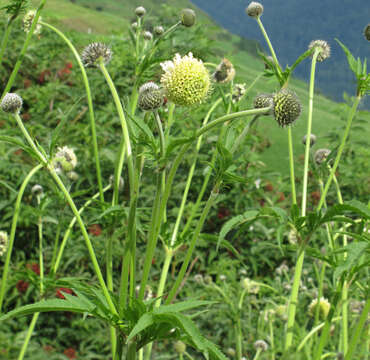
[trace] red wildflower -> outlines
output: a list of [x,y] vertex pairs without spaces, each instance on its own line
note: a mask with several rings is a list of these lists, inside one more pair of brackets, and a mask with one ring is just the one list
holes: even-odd
[[19,280],[16,285],[16,287],[19,293],[22,294],[26,292],[29,286],[29,283],[28,282],[23,280]]
[[77,358],[76,354],[76,350],[72,348],[68,348],[64,350],[64,355],[65,355],[70,359],[75,359]]
[[274,191],[272,190],[274,189],[272,184],[269,182],[264,186],[264,190],[268,192]]
[[43,84],[47,79],[48,78],[49,78],[51,74],[50,70],[47,69],[47,70],[42,71],[39,76],[38,81],[39,84]]
[[40,271],[39,264],[37,263],[30,263],[32,264],[27,264],[26,267],[30,270],[32,270],[35,274],[40,275]]
[[279,192],[278,195],[279,196],[277,200],[277,202],[281,202],[285,200],[285,196],[283,192]]
[[98,224],[92,224],[89,228],[88,230],[90,234],[94,236],[98,236],[101,235],[102,231],[102,229],[100,225]]
[[310,194],[312,201],[314,204],[318,204],[319,201],[321,197],[320,191],[315,191]]
[[30,113],[28,112],[24,113],[21,115],[21,116],[24,122],[25,121],[29,121],[31,117]]
[[23,150],[21,149],[17,149],[14,153],[15,155],[20,156],[23,152]]
[[230,210],[224,207],[220,207],[218,211],[217,217],[220,219],[222,219],[229,216],[230,214]]
[[56,289],[56,297],[58,297],[60,299],[65,299],[65,296],[62,294],[65,293],[69,294],[74,295],[73,290],[68,288],[60,287]]
[[25,89],[29,88],[32,84],[32,81],[30,79],[26,78],[25,80],[24,78],[24,82],[23,84]]
[[50,353],[54,351],[54,348],[50,345],[45,345],[43,348],[45,352]]
[[65,64],[65,68],[72,69],[73,67],[73,66],[72,62],[68,62],[66,63]]

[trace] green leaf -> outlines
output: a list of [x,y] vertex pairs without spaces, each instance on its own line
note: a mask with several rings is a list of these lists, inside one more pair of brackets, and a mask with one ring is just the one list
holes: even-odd
[[335,39],[342,48],[345,53],[346,54],[348,63],[351,69],[354,73],[356,76],[361,74],[358,74],[357,71],[357,62],[347,47],[337,39]]
[[145,313],[138,321],[134,327],[131,331],[127,338],[127,341],[129,341],[138,334],[150,326],[154,324],[154,318],[152,313]]
[[163,305],[158,308],[153,309],[153,314],[159,314],[169,312],[173,313],[174,312],[179,312],[188,310],[202,306],[214,304],[215,302],[210,301],[192,300],[188,300],[190,301],[186,301],[174,304],[167,305]]

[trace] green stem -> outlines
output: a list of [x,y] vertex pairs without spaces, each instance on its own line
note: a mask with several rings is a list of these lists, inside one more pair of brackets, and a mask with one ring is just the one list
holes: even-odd
[[262,351],[262,349],[260,348],[258,348],[256,353],[253,359],[254,360],[258,360],[259,357]]
[[11,231],[9,237],[8,249],[7,250],[5,262],[3,269],[2,279],[1,283],[0,294],[0,313],[1,313],[5,292],[10,262],[15,239],[15,235],[20,208],[21,203],[24,192],[29,182],[35,173],[39,171],[44,166],[40,164],[32,169],[26,177],[23,182],[19,190],[16,201],[13,215],[11,227]]
[[136,360],[136,355],[137,353],[136,348],[136,344],[133,340],[133,342],[129,342],[128,346],[127,344],[127,349],[126,360]]
[[333,179],[343,152],[350,130],[352,122],[353,119],[357,110],[357,108],[360,102],[361,98],[360,96],[357,96],[355,101],[353,105],[348,114],[347,123],[344,134],[335,159],[334,164],[332,168],[328,179],[326,183],[318,205],[317,211],[319,211],[322,207],[326,198],[328,191],[329,188]]
[[0,47],[0,66],[1,66],[3,58],[8,41],[11,30],[12,24],[14,22],[9,19],[6,24],[6,28],[4,33]]
[[[38,223],[39,247],[39,257],[40,277],[40,294],[41,298],[43,296],[44,288],[44,270],[43,251],[43,227],[42,218],[43,217],[39,216]],[[37,195],[37,200],[39,208],[40,206],[40,195]]]
[[63,39],[68,46],[72,52],[80,68],[85,88],[87,99],[89,111],[90,124],[92,137],[94,157],[95,159],[96,173],[98,184],[99,191],[100,195],[100,200],[103,204],[104,198],[102,180],[100,163],[99,158],[98,143],[97,141],[96,126],[93,103],[92,99],[90,86],[85,68],[77,51],[69,39],[59,30],[53,26],[49,24],[44,22],[39,23],[52,30]]
[[38,312],[36,313],[34,313],[30,324],[27,332],[25,340],[23,344],[20,352],[18,356],[17,360],[23,360],[25,354],[31,337],[38,319],[38,317],[40,313]]
[[294,162],[293,146],[292,135],[292,131],[291,127],[288,127],[288,140],[289,156],[290,174],[292,198],[292,203],[293,205],[297,204],[296,193],[295,179]]
[[46,0],[41,0],[41,1],[37,10],[36,11],[34,18],[29,31],[27,35],[19,56],[12,72],[8,81],[2,94],[1,99],[3,98],[5,94],[7,94],[12,87],[19,70],[24,58],[28,47],[39,19],[40,15],[41,12],[46,2]]
[[59,245],[59,241],[61,230],[61,225],[59,221],[56,229],[56,233],[54,241],[53,251],[52,258],[50,266],[51,269],[55,268],[54,267],[57,256],[58,249]]
[[159,307],[161,303],[162,299],[162,296],[164,292],[166,282],[169,269],[174,252],[174,250],[170,248],[166,247],[165,248],[166,254],[164,262],[162,269],[160,280],[158,287],[157,294],[157,299],[155,305],[155,307]]
[[242,358],[242,331],[240,317],[238,317],[236,321],[235,329],[236,343],[236,358],[237,360],[241,360]]

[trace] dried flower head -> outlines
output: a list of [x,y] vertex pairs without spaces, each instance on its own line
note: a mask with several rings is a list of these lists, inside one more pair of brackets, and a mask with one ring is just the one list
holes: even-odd
[[246,91],[246,85],[244,84],[235,84],[233,89],[232,96],[232,102],[235,103],[239,102],[245,93]]
[[[30,30],[34,19],[36,15],[36,10],[29,10],[25,15],[23,19],[23,28],[26,33],[28,33]],[[42,21],[42,20],[41,16],[39,16],[37,25],[36,26],[33,33],[37,35],[41,33],[42,26],[38,23]]]
[[196,20],[196,16],[195,12],[191,9],[186,8],[181,11],[181,21],[182,25],[187,26],[185,27],[190,27],[194,25]]
[[153,30],[155,34],[155,35],[160,36],[164,33],[164,29],[163,26],[156,26],[156,28],[155,26]]
[[366,25],[364,29],[364,36],[366,40],[370,41],[370,23]]
[[153,39],[153,36],[151,32],[149,31],[145,31],[143,34],[143,36],[144,40],[149,41]]
[[309,305],[308,309],[310,317],[314,317],[315,315],[317,306],[319,306],[319,315],[320,319],[324,320],[326,319],[328,315],[330,310],[330,306],[331,306],[327,299],[321,296],[320,300],[316,299],[312,300],[312,301]]
[[320,52],[317,57],[317,61],[321,62],[330,57],[330,47],[328,43],[326,41],[322,40],[313,40],[309,45],[309,49],[315,48],[320,48]]
[[22,98],[17,94],[15,93],[7,93],[3,98],[1,102],[1,109],[5,112],[9,113],[18,114],[22,108],[23,102]]
[[270,94],[263,93],[258,95],[254,98],[253,105],[254,103],[254,108],[260,108],[271,107],[272,109],[273,103],[273,96],[274,95]]
[[248,16],[255,18],[259,18],[262,14],[264,9],[262,4],[261,4],[257,2],[251,2],[246,9],[246,12]]
[[141,17],[145,15],[146,13],[146,9],[142,6],[140,6],[135,9],[135,14],[139,17]]
[[[310,146],[313,146],[316,142],[317,139],[315,135],[314,134],[310,134]],[[303,146],[304,145],[306,145],[307,135],[304,135],[302,139]]]
[[260,288],[259,284],[252,280],[248,278],[245,278],[241,280],[241,286],[250,294],[258,294]]
[[158,85],[153,82],[148,82],[141,86],[139,90],[138,105],[141,110],[149,111],[157,109],[162,106],[164,99],[163,91],[159,87]]
[[0,231],[0,257],[6,253],[8,245],[8,234],[4,231]]
[[37,184],[32,187],[31,191],[34,196],[39,196],[43,194],[43,187],[41,185]]
[[274,109],[273,107],[275,119],[281,127],[289,126],[293,124],[297,120],[301,113],[302,108],[299,100],[296,94],[292,91],[288,89],[284,89],[273,95]]
[[186,344],[183,342],[179,340],[174,343],[174,348],[177,353],[181,354],[185,353],[186,349]]
[[323,148],[324,149],[319,149],[315,152],[314,157],[314,161],[319,165],[326,161],[331,152],[331,150]]
[[83,63],[85,67],[94,67],[98,66],[98,63],[101,59],[104,64],[108,64],[112,57],[112,52],[110,48],[106,45],[102,43],[94,42],[87,46],[83,51],[81,57]]
[[77,164],[77,158],[72,148],[65,146],[63,147],[58,147],[58,150],[53,160],[54,166],[57,172],[63,172],[61,171],[69,172],[73,170],[76,166]]
[[263,340],[258,340],[254,343],[254,347],[256,350],[267,351],[268,347],[268,344]]
[[168,99],[178,105],[189,106],[200,103],[205,99],[209,92],[211,87],[210,76],[202,61],[194,58],[192,53],[189,54],[182,57],[177,53],[172,61],[167,61],[160,64],[164,72],[161,78],[161,83]]
[[233,64],[227,59],[225,57],[217,67],[213,75],[213,77],[217,83],[225,83],[229,82],[233,80],[235,76],[235,70]]

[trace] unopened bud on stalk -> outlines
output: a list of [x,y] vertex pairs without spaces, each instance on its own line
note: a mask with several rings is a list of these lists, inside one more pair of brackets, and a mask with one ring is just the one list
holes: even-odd
[[321,62],[330,57],[330,47],[328,43],[326,41],[322,40],[313,40],[309,45],[309,49],[315,48],[320,48],[321,51],[320,52],[317,57],[317,61]]
[[180,341],[175,342],[174,344],[174,348],[176,352],[180,354],[184,354],[186,350],[186,344],[183,342],[179,340]]
[[18,114],[20,111],[22,107],[23,101],[21,97],[18,94],[14,93],[7,93],[3,98],[3,99],[0,106],[3,111],[9,113]]
[[81,57],[83,63],[85,67],[94,67],[98,66],[98,62],[101,58],[102,59],[104,64],[105,64],[109,63],[112,57],[112,52],[110,48],[106,45],[102,43],[94,42],[87,46],[83,51]]
[[186,8],[188,9],[183,9],[181,12],[181,21],[182,25],[187,26],[185,27],[190,27],[194,25],[196,20],[196,16],[195,12],[191,9],[190,9]]
[[151,32],[149,31],[145,31],[143,34],[143,36],[144,40],[148,41],[152,40],[153,36]]
[[[316,142],[316,136],[314,134],[310,134],[310,146],[313,146]],[[304,145],[306,145],[307,137],[307,135],[304,135],[302,139],[303,146]]]
[[148,82],[141,86],[139,90],[138,105],[140,109],[146,111],[155,110],[162,106],[164,100],[164,96],[162,91],[156,83],[152,82]]
[[274,105],[273,108],[275,119],[281,127],[283,127],[291,125],[297,120],[301,113],[301,104],[296,94],[292,91],[288,89],[284,89],[276,93],[273,97],[273,101]]
[[246,7],[246,12],[248,16],[255,18],[259,18],[262,14],[264,9],[262,4],[261,4],[257,2],[251,2],[247,8]]
[[160,36],[164,33],[164,28],[161,26],[157,26],[153,28],[155,35]]
[[330,155],[331,151],[332,150],[327,149],[323,148],[325,149],[319,149],[315,152],[314,157],[315,162],[319,165],[326,161],[327,157]]
[[142,6],[140,6],[135,9],[135,14],[139,17],[141,17],[145,15],[146,13],[146,9]]
[[267,351],[268,347],[268,344],[263,340],[257,340],[254,344],[255,349],[258,350]]
[[32,194],[36,196],[39,196],[43,194],[43,187],[41,185],[37,184],[33,186],[31,190]]
[[8,234],[5,232],[4,231],[0,231],[0,257],[6,253],[8,246]]
[[368,39],[366,40],[370,41],[370,23],[366,25],[364,29],[364,33],[365,39]]
[[133,22],[131,25],[131,26],[133,30],[137,30],[138,26],[138,23],[137,22]]
[[233,64],[227,59],[225,57],[217,67],[215,73],[214,72],[213,77],[217,83],[225,83],[229,82],[233,80],[235,76],[235,70]]
[[260,94],[255,97],[253,102],[254,106],[254,108],[258,108],[273,107],[273,95],[271,94],[266,94],[262,93],[264,94]]

